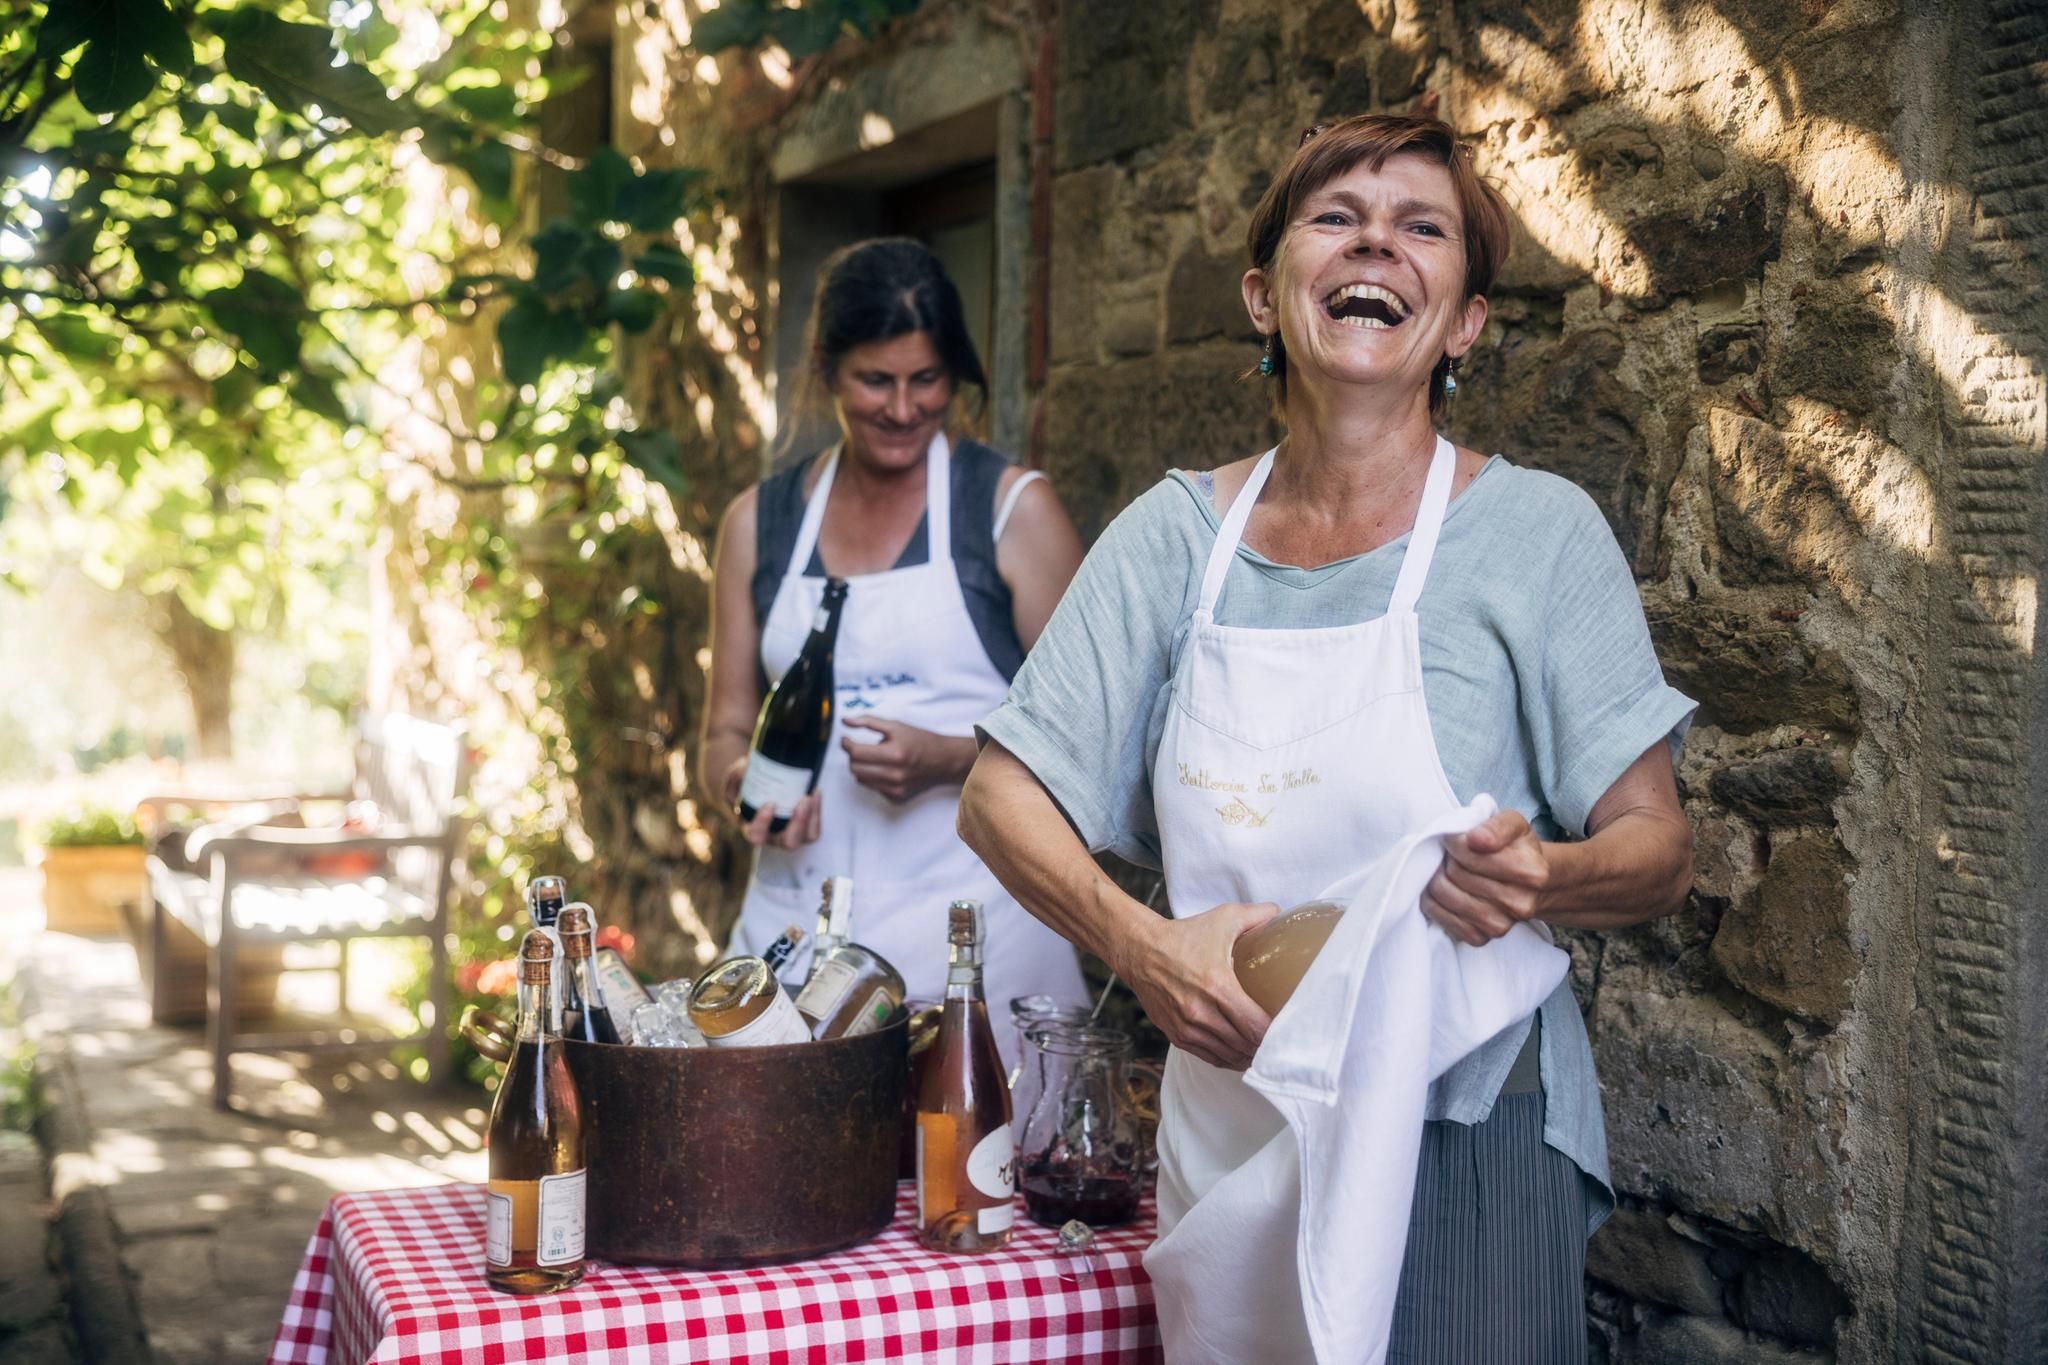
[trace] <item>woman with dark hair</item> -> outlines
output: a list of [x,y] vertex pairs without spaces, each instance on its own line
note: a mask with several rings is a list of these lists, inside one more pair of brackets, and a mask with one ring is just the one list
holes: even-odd
[[723,515],[716,555],[710,691],[699,754],[700,779],[735,815],[756,715],[769,685],[795,661],[830,576],[850,581],[836,646],[838,733],[816,789],[789,812],[763,806],[744,830],[759,851],[731,950],[760,953],[792,921],[809,925],[826,877],[854,878],[857,939],[895,964],[914,998],[942,997],[946,962],[944,907],[960,896],[985,902],[989,999],[1041,992],[1075,1000],[1083,988],[1072,947],[1017,906],[954,833],[959,788],[975,758],[974,725],[1000,701],[1081,560],[1080,541],[1043,475],[1018,469],[989,447],[947,433],[958,387],[987,388],[954,285],[930,251],[909,238],[864,241],[839,251],[825,264],[809,327],[810,382],[830,397],[843,437],[833,448],[795,463],[739,496]]
[[[1171,1041],[1159,1136],[1159,1239],[1148,1255],[1169,1359],[1564,1363],[1585,1359],[1585,1240],[1611,1208],[1598,1082],[1586,1031],[1547,927],[1618,928],[1676,910],[1691,882],[1691,844],[1672,764],[1694,706],[1664,682],[1628,564],[1594,501],[1565,480],[1453,445],[1436,431],[1508,245],[1508,213],[1445,123],[1363,115],[1309,131],[1253,212],[1243,293],[1287,432],[1277,449],[1200,474],[1176,470],[1124,512],[1097,543],[999,712],[962,798],[961,831],[1028,909],[1114,967]],[[1288,906],[1322,895],[1349,904],[1287,1003],[1271,1018],[1239,985],[1235,942]],[[1172,918],[1155,915],[1120,891],[1089,854],[1106,848],[1164,869]]]

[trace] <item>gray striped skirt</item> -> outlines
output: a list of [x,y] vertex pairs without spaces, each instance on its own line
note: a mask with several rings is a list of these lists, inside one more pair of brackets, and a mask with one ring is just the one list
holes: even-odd
[[1538,1090],[1501,1095],[1486,1120],[1473,1126],[1441,1121],[1426,1123],[1392,1330],[1389,1365],[1583,1365],[1588,1351],[1583,1279],[1587,1235],[1583,1175],[1575,1163],[1544,1143],[1544,1094]]

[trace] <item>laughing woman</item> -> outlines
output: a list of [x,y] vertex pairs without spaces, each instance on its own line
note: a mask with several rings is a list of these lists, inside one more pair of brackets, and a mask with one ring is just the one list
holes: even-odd
[[[1677,798],[1672,761],[1693,705],[1663,682],[1628,565],[1593,501],[1567,481],[1453,445],[1437,433],[1459,360],[1479,337],[1509,232],[1505,207],[1442,122],[1370,115],[1311,130],[1253,212],[1243,299],[1266,343],[1260,368],[1284,409],[1286,437],[1275,450],[1204,473],[1175,472],[1124,512],[1095,547],[997,714],[962,801],[962,832],[1025,907],[1114,967],[1172,1041],[1160,1139],[1160,1248],[1223,1180],[1238,1184],[1285,1131],[1273,1106],[1242,1079],[1271,1020],[1236,984],[1234,939],[1487,793],[1500,813],[1446,844],[1418,909],[1454,940],[1492,952],[1525,921],[1587,929],[1617,928],[1675,910],[1690,881],[1690,833]],[[1429,1094],[1408,1232],[1384,1274],[1336,1266],[1332,1282],[1391,1305],[1378,1342],[1346,1341],[1357,1357],[1409,1362],[1580,1362],[1586,1351],[1582,1275],[1586,1238],[1611,1208],[1598,1082],[1585,1028],[1568,986],[1443,1074]],[[1261,1360],[1311,1355],[1301,1266],[1249,1261],[1226,1227],[1207,1255],[1214,1294],[1160,1283],[1161,1320],[1176,1360],[1229,1360],[1255,1316]],[[1160,918],[1120,892],[1088,855],[1102,848],[1164,868],[1173,918]],[[1285,1179],[1255,1187],[1286,1200]]]

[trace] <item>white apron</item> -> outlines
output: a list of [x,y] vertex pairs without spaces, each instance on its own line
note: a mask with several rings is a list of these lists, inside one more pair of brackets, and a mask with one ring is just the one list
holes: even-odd
[[1225,516],[1206,569],[1152,778],[1170,905],[1189,914],[1223,903],[1347,898],[1351,905],[1263,1044],[1249,1074],[1220,1070],[1176,1049],[1168,1055],[1159,1136],[1159,1238],[1147,1254],[1168,1361],[1375,1361],[1383,1359],[1404,1245],[1428,1081],[1495,1033],[1533,1012],[1562,979],[1567,957],[1527,925],[1483,949],[1462,948],[1420,915],[1419,896],[1441,861],[1441,837],[1480,824],[1494,809],[1488,797],[1463,807],[1442,770],[1425,705],[1416,607],[1433,555],[1455,472],[1455,451],[1439,438],[1387,614],[1355,626],[1274,630],[1216,625],[1214,607],[1275,454],[1262,458]]
[[[940,784],[898,805],[854,780],[840,738],[871,742],[876,732],[844,729],[840,722],[855,717],[893,719],[942,735],[964,737],[1003,700],[1009,685],[989,659],[971,620],[953,564],[950,533],[950,444],[941,432],[927,449],[927,562],[851,578],[835,647],[836,711],[832,740],[816,787],[822,798],[820,839],[795,851],[763,846],[727,951],[759,953],[791,922],[811,932],[825,879],[842,873],[854,877],[853,938],[899,968],[912,1000],[942,999],[947,965],[946,907],[953,898],[980,899],[986,909],[985,983],[997,1040],[1008,1065],[1017,1044],[1005,1022],[1011,997],[1042,992],[1072,1002],[1086,997],[1073,947],[1023,909],[956,835],[959,787]],[[761,658],[772,684],[795,662],[822,599],[825,579],[806,577],[840,458],[836,449],[825,460],[762,633]],[[808,938],[784,976],[800,980],[809,960]]]

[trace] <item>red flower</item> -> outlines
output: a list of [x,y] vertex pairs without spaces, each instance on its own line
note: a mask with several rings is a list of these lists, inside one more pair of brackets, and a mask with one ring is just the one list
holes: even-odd
[[506,959],[489,963],[481,969],[477,981],[477,989],[479,993],[490,995],[512,995],[517,988],[518,968],[514,960]]
[[597,948],[609,947],[618,952],[630,965],[635,951],[635,937],[615,924],[608,924],[599,929],[595,941]]
[[470,995],[479,993],[479,981],[486,964],[480,963],[467,963],[457,966],[455,974],[455,986],[461,994]]

